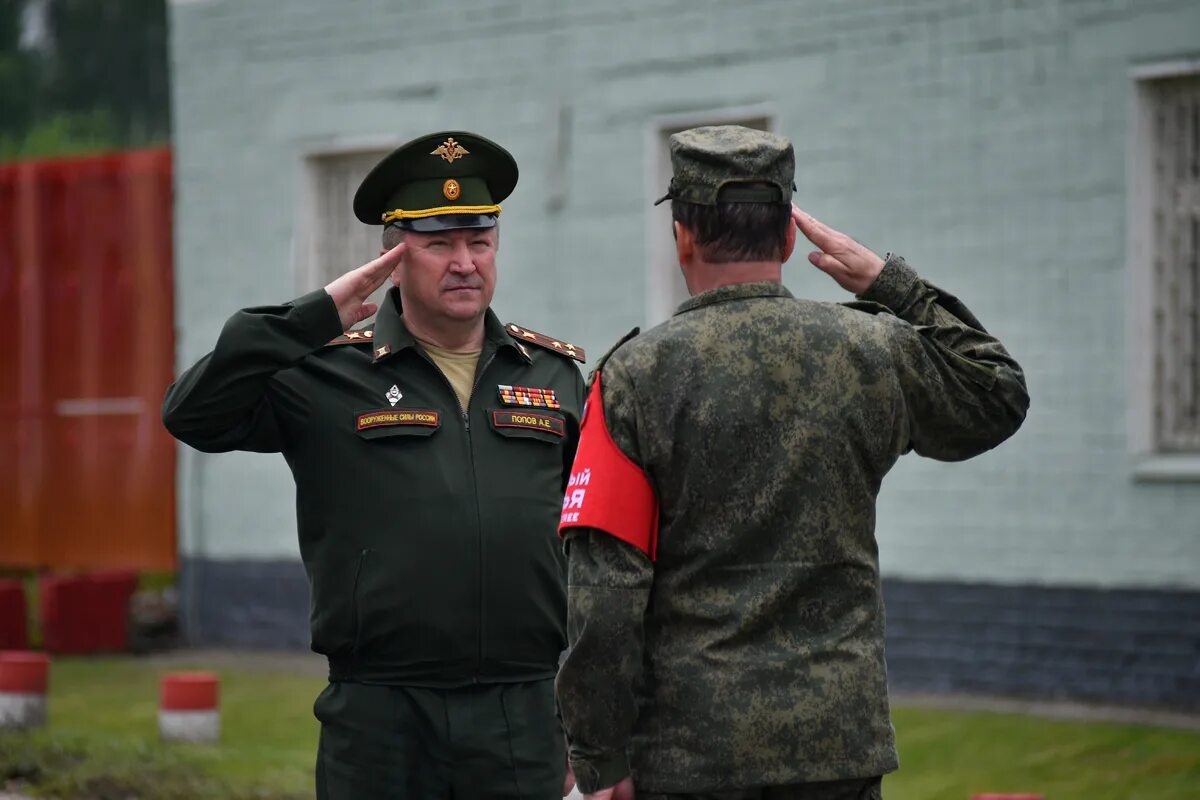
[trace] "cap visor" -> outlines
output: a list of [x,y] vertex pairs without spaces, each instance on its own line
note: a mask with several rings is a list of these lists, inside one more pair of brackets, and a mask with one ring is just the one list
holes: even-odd
[[418,232],[434,232],[446,230],[478,228],[493,228],[497,223],[496,215],[454,214],[402,220],[392,223],[403,229]]
[[653,205],[656,206],[662,203],[671,198],[671,193],[669,192],[654,202]]

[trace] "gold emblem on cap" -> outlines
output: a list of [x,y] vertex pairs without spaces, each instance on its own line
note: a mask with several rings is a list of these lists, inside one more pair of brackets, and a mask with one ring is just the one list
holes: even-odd
[[446,180],[443,185],[443,193],[445,198],[450,201],[454,201],[458,199],[461,193],[461,187],[457,180],[452,178]]
[[457,159],[469,154],[469,151],[464,148],[452,137],[451,137],[429,154],[439,156],[449,163],[453,163]]

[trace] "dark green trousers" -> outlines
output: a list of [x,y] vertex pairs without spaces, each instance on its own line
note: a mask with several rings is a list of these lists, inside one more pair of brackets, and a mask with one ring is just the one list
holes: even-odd
[[316,770],[317,799],[327,800],[559,800],[562,796],[566,752],[554,705],[553,679],[529,683],[480,685],[456,689],[433,689],[341,683],[330,684],[317,698],[313,712],[322,724]]
[[669,794],[637,792],[637,800],[882,800],[881,788],[882,776],[876,778],[799,784],[787,786],[763,787],[725,792],[690,794]]

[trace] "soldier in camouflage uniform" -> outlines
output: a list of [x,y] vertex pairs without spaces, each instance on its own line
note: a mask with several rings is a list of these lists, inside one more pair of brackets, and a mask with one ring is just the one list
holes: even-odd
[[[977,456],[1014,434],[1029,403],[1021,368],[960,301],[926,282],[900,257],[878,255],[791,206],[795,156],[786,138],[728,125],[684,131],[670,139],[674,175],[670,187],[678,256],[691,296],[663,325],[623,341],[596,366],[561,524],[568,551],[570,653],[557,677],[557,693],[579,789],[592,798],[637,798],[879,798],[882,775],[898,768],[886,684],[883,617],[874,510],[883,476],[907,450],[950,462]],[[792,253],[798,229],[821,250],[808,258],[859,298],[844,305],[795,299],[780,283],[781,265]]]

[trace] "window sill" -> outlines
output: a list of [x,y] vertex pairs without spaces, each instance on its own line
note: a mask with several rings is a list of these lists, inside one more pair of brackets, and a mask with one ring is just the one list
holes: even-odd
[[1190,454],[1167,455],[1163,454],[1145,456],[1134,465],[1133,478],[1139,482],[1200,482],[1200,453]]

